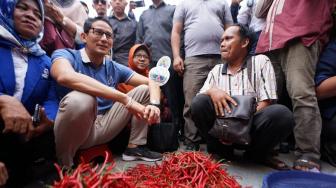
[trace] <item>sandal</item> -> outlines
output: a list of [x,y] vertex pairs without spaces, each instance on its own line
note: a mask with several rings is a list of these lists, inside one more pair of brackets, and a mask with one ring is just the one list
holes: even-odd
[[275,157],[271,156],[272,157],[268,157],[263,160],[265,161],[262,161],[262,165],[263,163],[264,165],[277,170],[290,170],[291,168],[284,162],[280,160]]
[[312,157],[303,156],[295,160],[294,164],[293,169],[301,171],[319,172],[320,172],[321,168],[320,161],[317,159],[312,158]]

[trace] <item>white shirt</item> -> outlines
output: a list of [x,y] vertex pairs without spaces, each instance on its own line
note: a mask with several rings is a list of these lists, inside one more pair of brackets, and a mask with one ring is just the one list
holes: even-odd
[[247,5],[249,0],[244,0],[240,3],[241,9],[240,7],[237,17],[238,24],[239,23],[246,25],[251,29],[256,32],[261,31],[265,27],[266,21],[265,19],[261,19],[256,17],[255,15],[256,5],[258,0],[252,0],[253,2],[252,6],[249,6]]
[[251,81],[249,81],[248,76],[247,66],[243,66],[236,74],[232,74],[228,68],[227,64],[221,64],[217,65],[210,71],[206,80],[203,86],[200,91],[200,93],[205,93],[209,88],[216,87],[225,91],[230,95],[250,95],[255,96],[258,102],[269,99],[272,100],[277,100],[276,89],[276,84],[275,75],[272,64],[267,56],[263,55],[252,56]]
[[20,101],[22,97],[25,84],[25,79],[28,67],[28,57],[15,50],[12,50],[12,55],[14,67],[15,77],[15,81],[16,83],[15,88],[14,97]]

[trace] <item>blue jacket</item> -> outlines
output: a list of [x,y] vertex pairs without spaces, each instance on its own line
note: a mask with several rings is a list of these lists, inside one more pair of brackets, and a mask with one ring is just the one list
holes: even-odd
[[[28,55],[28,68],[25,79],[25,84],[21,101],[22,103],[30,114],[33,115],[35,105],[38,104],[42,105],[45,109],[47,116],[50,120],[54,120],[58,109],[58,104],[59,102],[56,96],[55,87],[56,83],[52,78],[50,74],[51,61],[49,57],[45,55],[40,56]],[[12,54],[11,49],[0,46],[0,95],[6,95],[13,96],[15,91],[16,82],[15,81],[15,75]]]

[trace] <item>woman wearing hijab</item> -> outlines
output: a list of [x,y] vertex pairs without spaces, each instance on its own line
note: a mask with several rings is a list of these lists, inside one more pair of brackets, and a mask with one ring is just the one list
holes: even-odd
[[[49,74],[51,63],[49,58],[38,44],[43,34],[44,9],[42,0],[2,0],[0,3],[0,55],[1,59],[0,80],[0,161],[5,164],[7,169],[9,178],[7,182],[7,187],[18,187],[25,183],[29,179],[32,173],[28,170],[34,160],[48,157],[53,158],[53,145],[52,126],[58,107],[58,102],[54,88],[54,82]],[[35,121],[33,126],[33,117],[36,104],[43,106],[39,114],[36,109],[36,116],[38,113],[41,121]],[[42,152],[47,155],[41,155]],[[0,176],[4,177],[2,173]]]
[[[143,44],[135,44],[130,50],[129,54],[128,63],[129,68],[130,68],[139,74],[144,75],[142,76],[148,77],[149,68],[149,64],[151,59],[150,52],[147,46]],[[134,88],[133,86],[125,84],[119,84],[118,86],[118,90],[124,93],[127,93]]]
[[[129,54],[128,63],[128,67],[130,68],[139,74],[144,75],[142,76],[148,77],[149,71],[149,65],[151,61],[151,56],[149,48],[144,44],[135,44],[130,50]],[[161,99],[162,108],[161,117],[161,121],[168,122],[172,121],[171,120],[171,112],[169,108],[168,109],[167,98],[163,95],[165,94],[161,93],[162,98]],[[117,86],[118,90],[124,93],[128,93],[130,91],[134,88],[133,86],[122,83]]]

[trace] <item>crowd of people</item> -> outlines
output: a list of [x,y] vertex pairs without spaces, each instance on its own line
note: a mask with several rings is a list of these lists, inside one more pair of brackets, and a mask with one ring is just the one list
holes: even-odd
[[[150,126],[159,123],[162,112],[163,98],[167,98],[167,104],[171,112],[171,123],[180,129],[184,150],[198,151],[203,140],[207,146],[207,152],[217,157],[234,160],[234,149],[241,146],[215,138],[208,133],[217,118],[231,112],[229,103],[237,105],[232,95],[250,95],[256,97],[257,105],[250,133],[252,140],[248,146],[243,147],[246,158],[279,170],[289,170],[290,166],[274,156],[274,148],[293,134],[295,141],[293,169],[305,171],[321,171],[320,156],[336,166],[336,65],[335,20],[336,0],[233,0],[231,5],[225,0],[183,0],[177,6],[167,4],[162,0],[152,0],[153,4],[143,12],[137,22],[133,12],[137,3],[129,2],[129,13],[125,12],[127,0],[94,0],[92,5],[98,16],[93,18],[88,17],[88,5],[78,0],[2,0],[0,4],[0,54],[1,58],[0,85],[0,186],[22,186],[33,178],[31,173],[34,163],[43,160],[55,161],[68,168],[74,167],[74,159],[78,151],[109,142],[125,129],[130,129],[130,136],[121,158],[126,161],[140,160],[157,161],[162,159],[162,154],[147,148],[147,133]],[[162,55],[172,58],[169,81],[163,86],[148,78],[149,69],[154,68]],[[111,6],[113,12],[107,13]]]

